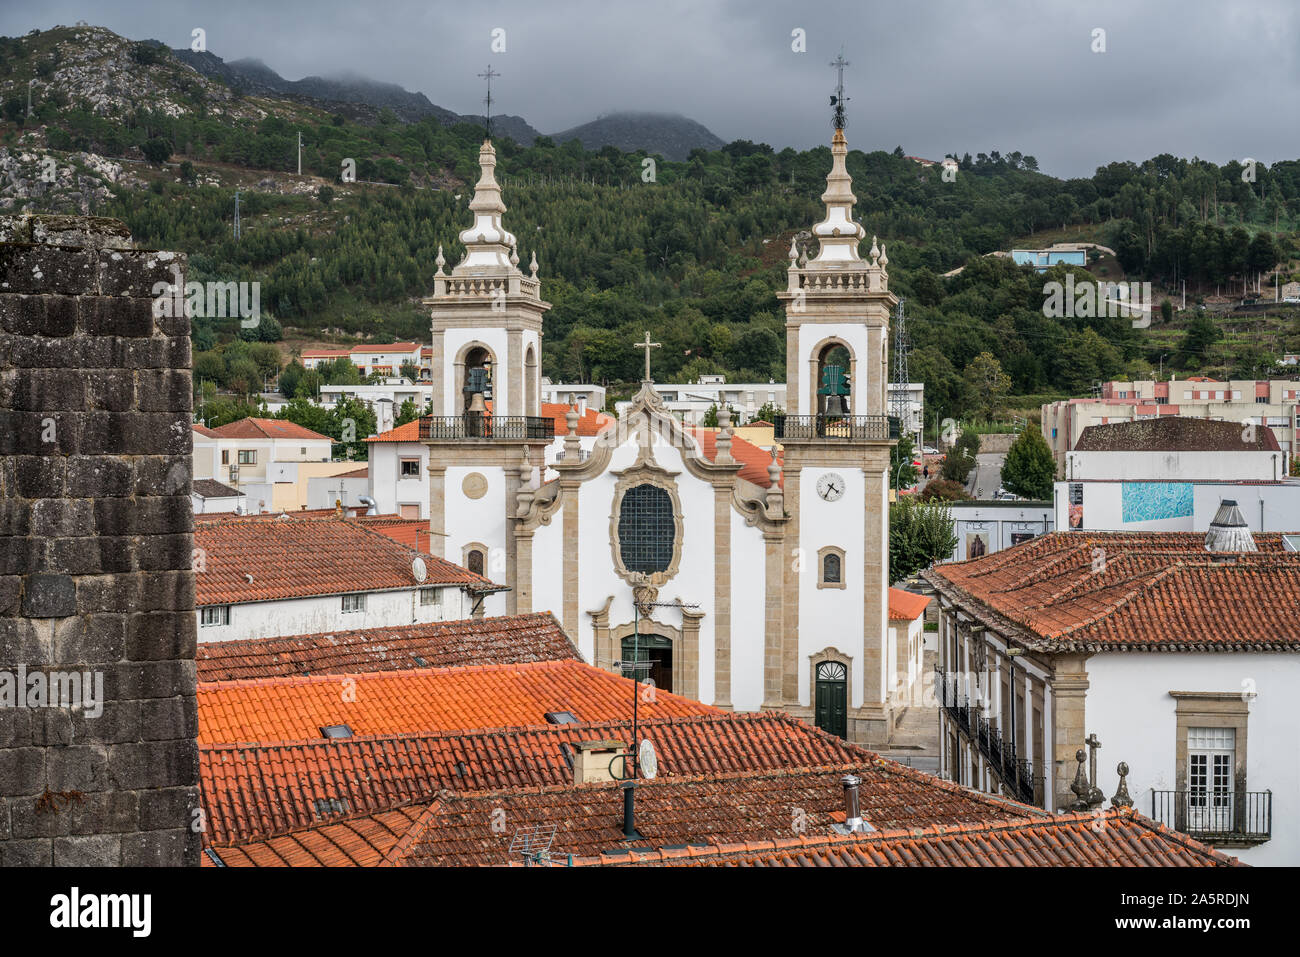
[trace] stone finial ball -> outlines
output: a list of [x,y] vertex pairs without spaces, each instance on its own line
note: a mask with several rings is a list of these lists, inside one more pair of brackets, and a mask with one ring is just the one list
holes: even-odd
[[1126,762],[1121,761],[1117,767],[1117,773],[1122,777],[1126,777],[1129,773],[1129,767]]
[[1081,763],[1085,761],[1086,757],[1086,753],[1084,749],[1080,749],[1076,751],[1076,761]]

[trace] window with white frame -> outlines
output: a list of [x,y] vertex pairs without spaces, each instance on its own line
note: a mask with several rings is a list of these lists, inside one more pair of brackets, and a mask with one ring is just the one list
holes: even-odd
[[200,608],[200,623],[202,627],[221,626],[230,624],[230,606],[225,605],[221,606],[210,606]]
[[404,458],[400,460],[400,478],[418,478],[420,475],[420,460],[417,458]]
[[349,613],[361,612],[365,610],[366,600],[366,594],[342,595],[342,612]]
[[238,450],[238,463],[241,465],[249,465],[256,464],[256,450]]

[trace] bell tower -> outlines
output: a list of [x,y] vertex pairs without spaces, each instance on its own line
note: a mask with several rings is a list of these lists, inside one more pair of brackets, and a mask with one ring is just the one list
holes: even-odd
[[479,152],[481,173],[469,206],[475,217],[473,224],[458,234],[466,254],[448,275],[444,270],[446,262],[440,246],[432,296],[421,301],[432,310],[432,415],[439,417],[482,411],[490,400],[493,417],[540,416],[540,369],[543,314],[552,307],[541,299],[536,254],[532,255],[527,276],[520,269],[516,237],[505,228],[502,221],[506,208],[495,176],[496,152],[490,140],[485,140]]
[[888,642],[888,500],[890,457],[896,434],[886,410],[887,344],[891,316],[898,299],[888,290],[887,251],[874,237],[865,259],[858,249],[866,231],[854,218],[855,197],[847,174],[842,56],[832,63],[841,76],[835,95],[831,167],[822,199],[826,215],[810,229],[818,244],[814,255],[791,242],[787,289],[777,295],[785,303],[787,339],[787,410],[776,418],[774,438],[784,446],[784,501],[789,520],[786,545],[796,557],[783,571],[784,631],[781,697],[764,705],[785,708],[829,731],[875,747],[886,746],[895,726],[899,663]]

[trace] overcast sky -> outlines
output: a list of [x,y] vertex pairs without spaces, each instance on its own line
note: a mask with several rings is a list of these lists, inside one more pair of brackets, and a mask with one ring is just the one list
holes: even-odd
[[[835,84],[829,62],[844,46],[850,146],[867,150],[900,146],[909,154],[940,159],[945,152],[1018,151],[1036,156],[1043,170],[1058,176],[1089,175],[1097,165],[1117,159],[1141,160],[1161,152],[1225,161],[1250,157],[1263,162],[1300,158],[1300,4],[1293,0],[1235,2],[1099,0],[1070,3],[1059,0],[864,0],[799,4],[754,0],[537,0],[526,2],[408,0],[5,0],[0,5],[0,33],[11,35],[86,18],[133,39],[153,38],[188,47],[193,27],[206,30],[208,49],[225,60],[257,57],[288,79],[352,71],[425,93],[433,103],[461,113],[481,112],[482,81],[475,77],[488,63],[503,76],[494,83],[494,111],[519,115],[544,132],[559,131],[619,109],[685,113],[727,140],[743,138],[802,149],[829,140],[828,94]],[[506,52],[491,52],[493,29],[505,29]],[[807,53],[792,52],[794,29],[805,30]],[[1105,52],[1093,52],[1096,29],[1104,30]]]

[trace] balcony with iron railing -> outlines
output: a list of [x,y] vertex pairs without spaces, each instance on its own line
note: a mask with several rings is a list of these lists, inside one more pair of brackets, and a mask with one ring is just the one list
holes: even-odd
[[457,416],[426,416],[419,419],[419,439],[424,440],[442,441],[449,440],[539,440],[550,441],[554,436],[554,422],[551,418],[532,416],[498,416],[483,412],[467,412]]
[[1272,808],[1271,791],[1253,792],[1211,788],[1175,791],[1152,791],[1152,818],[1196,839],[1214,845],[1254,846],[1271,840]]
[[1044,783],[1043,775],[1035,776],[1031,762],[1017,755],[1014,743],[1003,738],[999,729],[984,716],[982,708],[958,690],[956,676],[949,675],[936,666],[935,686],[940,707],[974,745],[1001,780],[1008,794],[1019,801],[1040,806],[1042,801],[1040,786]]
[[898,420],[892,416],[882,415],[865,415],[861,416],[820,414],[814,415],[781,415],[774,416],[775,439],[784,441],[797,440],[886,441],[899,438]]

